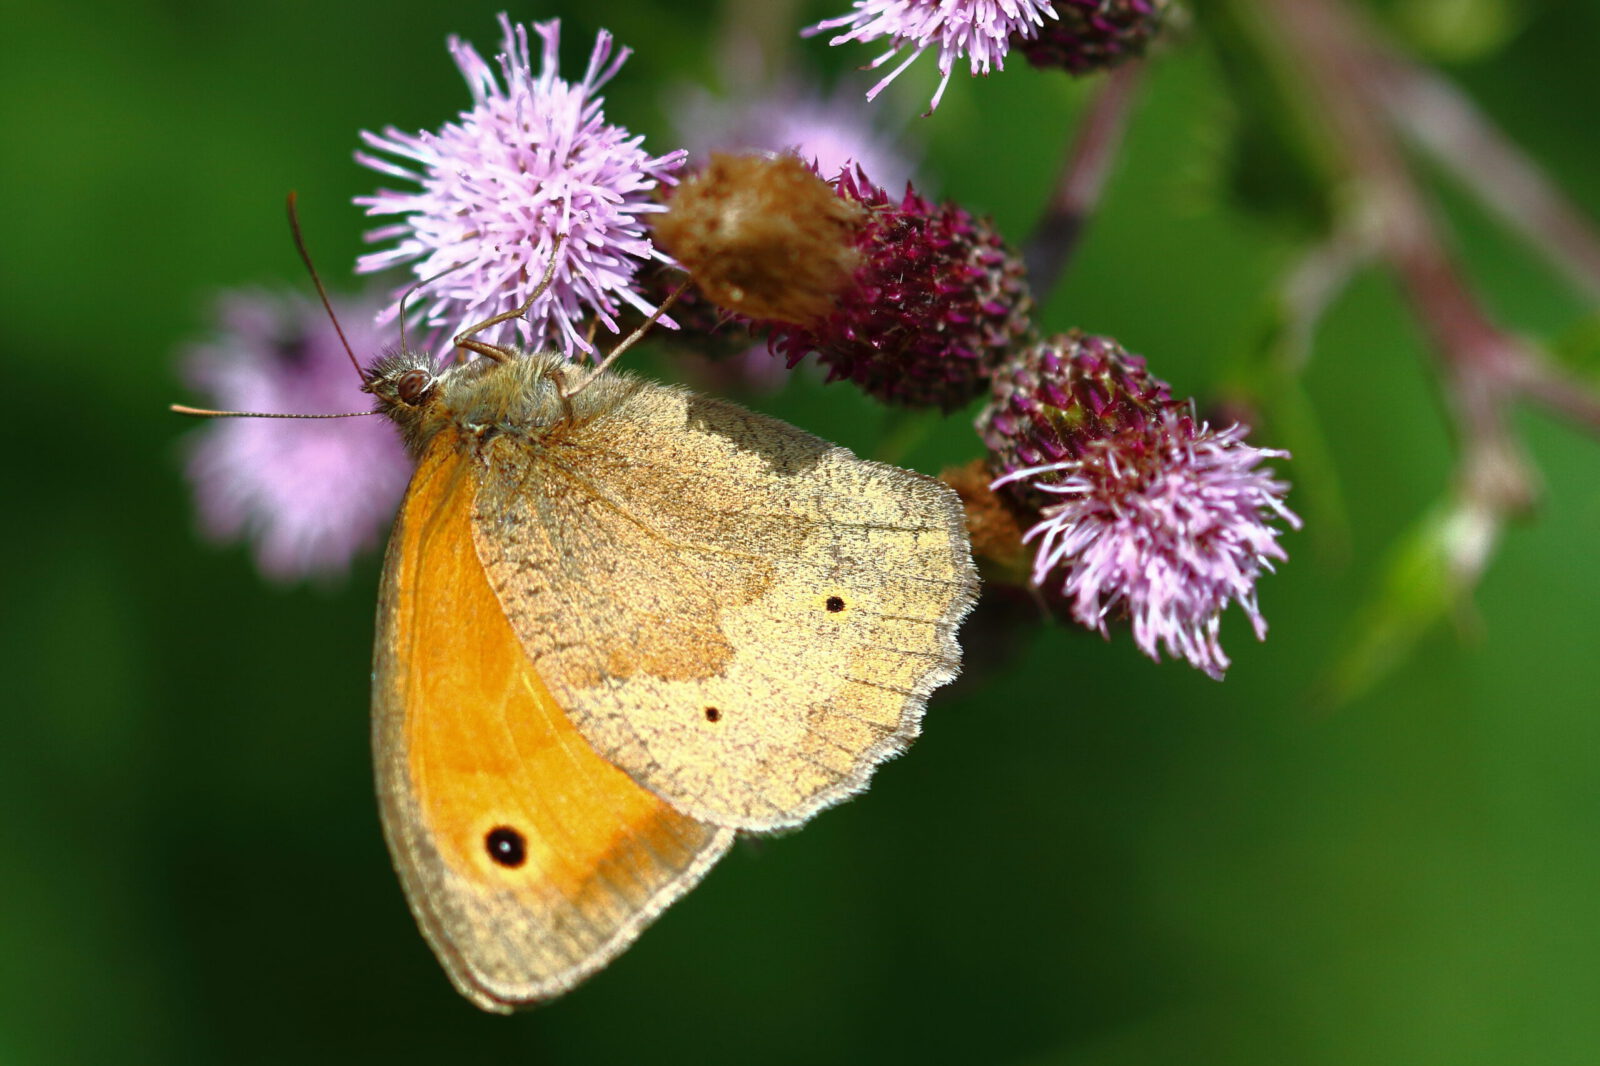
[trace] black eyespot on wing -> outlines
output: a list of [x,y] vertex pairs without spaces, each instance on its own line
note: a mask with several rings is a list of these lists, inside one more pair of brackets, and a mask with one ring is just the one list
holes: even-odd
[[712,706],[707,706],[704,711],[706,721],[713,723],[720,721],[722,714],[719,708]]
[[485,838],[485,847],[490,858],[499,865],[513,869],[522,866],[527,858],[526,838],[514,828],[499,826],[489,831]]
[[826,610],[832,613],[837,613],[843,611],[845,607],[845,601],[837,595],[833,595],[828,597],[825,603]]

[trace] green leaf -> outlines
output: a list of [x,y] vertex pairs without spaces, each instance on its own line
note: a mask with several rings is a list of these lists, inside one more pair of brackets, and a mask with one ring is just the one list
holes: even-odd
[[1482,59],[1502,49],[1527,21],[1526,5],[1507,0],[1401,0],[1394,10],[1393,19],[1396,26],[1417,49],[1432,58],[1446,63],[1463,63]]
[[1568,328],[1550,342],[1548,348],[1551,357],[1559,364],[1588,379],[1600,383],[1600,312],[1595,312]]
[[1272,39],[1259,25],[1261,14],[1249,0],[1203,0],[1195,5],[1196,23],[1209,41],[1226,78],[1234,111],[1234,127],[1223,174],[1226,194],[1237,207],[1308,234],[1327,233],[1334,213],[1330,179],[1338,173],[1338,161],[1319,122],[1315,102],[1308,98],[1304,80],[1285,67],[1271,47]]

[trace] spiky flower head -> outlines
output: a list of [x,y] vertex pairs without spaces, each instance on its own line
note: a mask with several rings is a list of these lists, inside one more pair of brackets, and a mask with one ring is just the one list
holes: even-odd
[[997,484],[1038,517],[1024,537],[1035,545],[1032,582],[1059,595],[1075,620],[1106,635],[1108,618],[1128,617],[1137,646],[1158,662],[1161,650],[1181,657],[1218,680],[1230,664],[1219,641],[1220,614],[1230,602],[1240,603],[1260,640],[1267,632],[1254,589],[1257,577],[1285,557],[1274,520],[1298,529],[1300,521],[1283,503],[1288,486],[1260,466],[1266,458],[1287,458],[1287,453],[1250,446],[1240,425],[1218,431],[1195,421],[1191,404],[1172,399],[1169,388],[1112,339],[1073,332],[1034,346],[995,377],[992,401],[978,419]]
[[861,263],[829,314],[809,323],[776,324],[773,345],[792,366],[814,351],[832,380],[848,379],[884,402],[953,409],[982,393],[994,368],[1031,335],[1031,297],[1021,260],[1008,249],[992,226],[954,203],[934,204],[909,187],[898,198],[872,183],[860,168],[842,173],[832,183],[841,199],[866,209],[866,220],[852,238]]
[[[207,536],[219,542],[248,541],[261,573],[275,581],[332,577],[343,573],[354,555],[375,544],[393,515],[411,473],[411,464],[394,429],[380,418],[297,420],[234,418],[213,420],[195,432],[187,443],[186,472],[194,488],[200,524]],[[211,341],[191,347],[182,365],[184,379],[214,407],[255,412],[317,414],[362,411],[370,402],[338,337],[319,304],[297,295],[247,291],[225,295],[218,304],[218,332]],[[336,303],[352,346],[362,354],[379,350],[383,339],[373,321],[381,301],[374,298]]]
[[1011,43],[1036,67],[1047,69],[1064,69],[1076,76],[1110,68],[1128,59],[1141,55],[1161,26],[1167,5],[1165,0],[1053,0],[1057,19],[1044,25],[1034,34],[1016,34]]
[[[672,108],[678,139],[689,151],[681,185],[671,195],[668,214],[656,220],[655,239],[709,290],[716,290],[721,306],[692,285],[681,293],[670,312],[679,329],[657,337],[677,348],[679,358],[716,363],[690,375],[706,385],[769,393],[788,378],[784,368],[765,351],[765,331],[748,315],[782,313],[814,317],[826,309],[857,263],[853,250],[834,233],[820,248],[807,238],[833,220],[849,225],[856,214],[817,176],[830,177],[857,163],[892,187],[905,185],[911,169],[908,159],[876,121],[884,113],[863,102],[856,92],[839,89],[827,95],[795,79],[783,79],[764,92],[720,98],[697,88],[680,92]],[[640,272],[645,297],[659,303],[683,281],[681,271],[658,265]],[[769,306],[757,310],[730,289],[729,284],[763,299]],[[702,238],[711,224],[718,227],[715,242]]]
[[[582,80],[571,84],[558,76],[559,19],[532,25],[542,42],[539,71],[534,72],[527,28],[500,15],[503,51],[494,68],[471,46],[452,36],[448,47],[470,87],[473,106],[435,133],[407,134],[390,126],[381,135],[363,131],[365,144],[402,162],[359,151],[357,161],[385,174],[417,183],[416,192],[382,191],[355,199],[372,216],[405,216],[403,220],[368,233],[369,242],[394,241],[392,247],[360,257],[357,270],[367,272],[408,264],[418,280],[449,272],[426,288],[422,318],[452,334],[523,303],[538,286],[558,235],[564,236],[553,281],[524,318],[486,330],[479,339],[506,342],[516,330],[524,344],[566,352],[592,351],[581,326],[592,316],[615,333],[620,306],[630,305],[647,315],[654,310],[633,283],[640,264],[663,257],[650,245],[642,216],[661,209],[651,194],[682,164],[683,151],[653,157],[642,149],[642,138],[605,121],[599,91],[617,72],[630,53],[600,31]],[[396,316],[401,288],[382,321]]]
[[712,156],[712,162],[677,191],[656,227],[657,240],[677,257],[706,297],[769,333],[771,347],[793,368],[814,351],[832,380],[848,379],[885,402],[952,409],[984,392],[988,376],[1010,350],[1031,335],[1031,299],[1020,260],[1008,251],[992,226],[953,204],[933,205],[908,185],[902,197],[892,197],[855,166],[826,183],[794,156]]
[[854,0],[852,13],[817,23],[803,31],[806,36],[845,27],[847,31],[830,38],[829,45],[890,39],[890,48],[869,65],[875,70],[909,48],[911,53],[866,93],[872,99],[930,47],[937,47],[941,79],[930,104],[929,112],[938,107],[958,59],[966,58],[973,76],[1003,69],[1004,59],[1014,38],[1032,38],[1047,20],[1057,17],[1051,0]]

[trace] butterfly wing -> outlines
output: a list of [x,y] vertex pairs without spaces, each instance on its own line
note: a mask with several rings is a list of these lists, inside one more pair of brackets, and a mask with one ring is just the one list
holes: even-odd
[[865,786],[873,768],[916,736],[925,698],[958,669],[957,626],[975,598],[977,583],[960,501],[946,485],[914,473],[865,460],[784,423],[690,392],[623,379],[597,382],[615,395],[545,440],[496,439],[489,448],[498,475],[478,498],[473,530],[480,559],[523,647],[557,700],[598,752],[675,807],[704,822],[746,830],[785,828]]
[[730,844],[733,834],[682,815],[597,755],[561,711],[505,619],[472,546],[471,510],[479,475],[448,435],[441,435],[421,461],[391,539],[384,570],[374,668],[374,746],[384,831],[413,912],[430,944],[461,992],[484,1009],[504,1011],[557,995],[600,968],[628,945],[654,916],[694,884]]

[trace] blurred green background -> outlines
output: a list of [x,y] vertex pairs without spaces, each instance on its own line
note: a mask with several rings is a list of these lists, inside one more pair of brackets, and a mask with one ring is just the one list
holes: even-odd
[[[1325,707],[1311,693],[1381,574],[1385,552],[1445,491],[1452,451],[1415,327],[1387,277],[1369,273],[1333,309],[1306,380],[1351,513],[1348,544],[1313,530],[1286,538],[1292,561],[1261,586],[1272,637],[1257,646],[1235,610],[1224,630],[1235,665],[1226,683],[1062,627],[1003,632],[1008,652],[935,698],[916,748],[880,773],[870,793],[788,837],[745,843],[606,972],[555,1005],[510,1019],[481,1015],[452,992],[409,918],[379,834],[368,763],[366,697],[376,557],[338,588],[269,588],[243,552],[200,543],[181,473],[174,350],[204,332],[209,298],[222,287],[275,279],[304,284],[282,219],[282,195],[298,188],[308,236],[334,288],[346,288],[363,224],[349,199],[379,183],[350,160],[359,128],[435,128],[468,100],[442,42],[453,31],[492,51],[498,3],[73,3],[9,6],[0,16],[0,143],[8,516],[3,523],[5,689],[0,778],[0,1064],[240,1062],[798,1062],[1579,1064],[1600,1061],[1600,537],[1600,446],[1535,413],[1518,421],[1547,485],[1539,515],[1507,536],[1462,627],[1432,630],[1402,667],[1353,703]],[[1208,53],[1180,43],[1155,68],[1105,205],[1043,319],[1115,334],[1184,392],[1205,396],[1235,365],[1295,248],[1265,221],[1229,207],[1215,189],[1229,109]],[[1489,19],[1488,44],[1432,49],[1490,113],[1536,154],[1591,216],[1600,215],[1600,141],[1593,134],[1600,7],[1591,1],[1510,6],[1412,1],[1382,9],[1390,23],[1425,40],[1463,9]],[[926,184],[987,213],[1019,241],[1039,214],[1085,89],[1021,65],[983,83],[958,77],[935,118],[916,121]],[[512,8],[516,18],[565,17],[564,72],[576,76],[600,25],[639,50],[608,92],[608,115],[668,149],[667,86],[715,79],[718,10],[710,2],[595,0]],[[1469,267],[1506,323],[1540,336],[1571,332],[1584,307],[1459,197],[1446,196]],[[801,380],[760,406],[870,454],[889,423],[847,388]],[[965,418],[954,418],[904,458],[929,472],[978,453]],[[932,81],[927,58],[884,103],[915,117]],[[807,62],[843,71],[876,52],[795,42]],[[844,10],[839,1],[805,6],[807,19]]]

